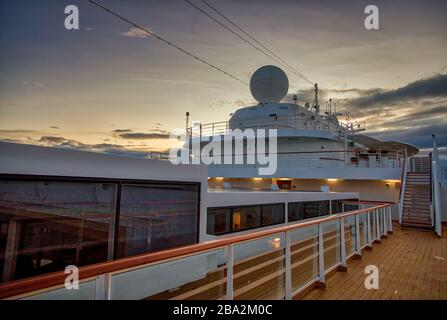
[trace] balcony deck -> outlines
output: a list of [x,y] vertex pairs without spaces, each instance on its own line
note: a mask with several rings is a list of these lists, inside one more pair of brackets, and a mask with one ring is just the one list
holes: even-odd
[[[401,230],[398,224],[394,224],[394,233],[387,238],[382,238],[381,243],[373,243],[373,251],[363,251],[361,259],[353,260],[348,263],[346,272],[336,272],[326,280],[326,289],[315,288],[298,298],[302,299],[316,300],[341,299],[358,299],[363,300],[372,299],[383,300],[406,299],[447,299],[447,226],[443,227],[443,235],[440,240],[433,232],[427,232],[411,230]],[[376,265],[379,270],[379,289],[366,290],[364,286],[364,281],[367,275],[363,272],[368,265]]]

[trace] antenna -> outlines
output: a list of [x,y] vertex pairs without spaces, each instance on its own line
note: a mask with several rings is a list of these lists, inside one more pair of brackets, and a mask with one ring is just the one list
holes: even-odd
[[318,116],[320,110],[319,109],[320,107],[318,101],[318,84],[316,83],[314,84],[314,88],[315,96],[313,106],[315,110],[315,112]]
[[189,118],[190,114],[187,110],[186,115],[186,131],[188,131],[189,122]]
[[332,100],[330,97],[329,102],[329,116],[333,115],[332,114]]

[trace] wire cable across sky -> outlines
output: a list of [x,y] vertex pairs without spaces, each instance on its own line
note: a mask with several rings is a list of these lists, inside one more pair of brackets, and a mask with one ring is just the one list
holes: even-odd
[[[255,45],[220,21],[193,3],[189,0],[183,0],[191,6],[209,18],[228,31],[235,35],[242,40],[263,54],[279,64],[281,64],[295,75],[313,85],[314,83],[271,50],[266,46],[257,40],[251,35],[247,32],[241,27],[227,17],[220,11],[207,1],[205,0],[201,0],[204,4],[210,8],[219,15],[254,42],[262,48]],[[267,52],[263,51],[264,48]]]
[[128,19],[109,9],[97,2],[93,0],[87,0],[91,3],[99,8],[129,24],[130,25],[138,29],[159,40],[185,54],[191,57],[213,69],[222,73],[229,77],[242,83],[248,86],[247,82],[224,70],[220,68],[190,52],[184,49],[162,37],[147,29],[135,23]]

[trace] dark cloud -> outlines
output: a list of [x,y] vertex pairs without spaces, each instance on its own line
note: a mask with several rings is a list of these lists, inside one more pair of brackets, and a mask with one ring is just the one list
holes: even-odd
[[120,138],[131,140],[137,140],[156,139],[169,139],[169,134],[165,133],[144,133],[132,132],[130,133],[124,133],[119,135]]
[[39,142],[43,143],[56,144],[61,144],[67,142],[68,140],[62,137],[54,136],[42,136],[39,141]]
[[88,151],[92,151],[115,155],[129,156],[136,157],[140,157],[144,158],[148,156],[150,152],[142,151],[130,150],[123,146],[122,145],[106,143],[94,144],[85,144],[76,140],[66,138],[57,136],[43,136],[36,142],[39,144],[54,147],[73,149]]
[[31,133],[36,131],[32,130],[27,130],[17,129],[15,130],[0,130],[0,134],[2,134],[7,133],[5,134],[12,133]]
[[377,105],[387,105],[395,103],[399,103],[428,98],[447,97],[447,74],[440,74],[427,79],[421,79],[414,82],[410,83],[403,87],[394,90],[380,91],[376,93],[357,98],[350,101],[351,104],[357,107],[369,107]]
[[148,132],[134,132],[130,129],[117,129],[112,131],[113,135],[117,138],[120,138],[130,140],[136,140],[159,139],[169,139],[170,134],[168,131],[157,128],[152,130]]
[[116,129],[111,132],[118,134],[130,132],[133,130],[130,129]]
[[370,132],[367,134],[379,139],[384,140],[394,140],[406,142],[414,145],[420,148],[430,148],[432,145],[432,134],[436,134],[438,146],[447,146],[447,134],[446,125],[443,123],[439,123],[434,125],[430,124],[423,126],[411,128],[400,129],[390,130],[378,132]]
[[55,129],[56,130],[61,129],[57,126],[50,126],[51,129]]

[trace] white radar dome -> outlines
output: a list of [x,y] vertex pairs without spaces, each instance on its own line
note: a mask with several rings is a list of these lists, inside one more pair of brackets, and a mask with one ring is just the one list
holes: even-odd
[[260,68],[255,71],[250,80],[250,90],[252,95],[258,102],[265,103],[277,103],[284,98],[288,91],[289,84],[288,79],[284,71],[277,67],[272,65],[268,65]]

